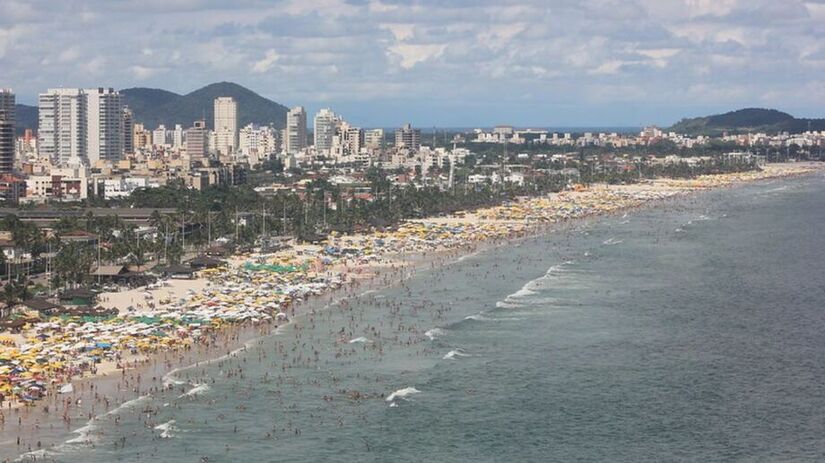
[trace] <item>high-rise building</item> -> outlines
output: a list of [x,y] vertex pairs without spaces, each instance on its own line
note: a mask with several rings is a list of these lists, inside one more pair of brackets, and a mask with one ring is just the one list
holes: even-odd
[[91,166],[99,160],[116,161],[122,159],[124,150],[123,104],[120,93],[111,88],[100,88],[86,90],[88,116],[87,127],[87,153],[86,158]]
[[152,145],[156,147],[165,147],[167,144],[167,131],[164,124],[160,124],[152,133]]
[[123,111],[123,134],[124,154],[134,154],[135,150],[134,139],[134,120],[132,111],[127,107],[124,106]]
[[373,149],[378,149],[383,148],[384,144],[384,130],[379,128],[380,129],[371,129],[365,131],[365,144],[366,148]]
[[214,100],[214,127],[216,139],[216,150],[221,154],[227,155],[236,151],[238,145],[237,141],[238,133],[237,105],[235,101],[232,97],[219,97]]
[[15,143],[15,96],[11,89],[4,89],[0,88],[0,174],[10,174],[13,170],[16,144]]
[[66,164],[70,158],[85,158],[87,151],[86,141],[87,123],[86,99],[82,89],[73,88],[69,89],[59,88],[57,89],[48,89],[47,92],[39,95],[38,148],[39,154],[57,164]]
[[293,154],[297,153],[306,147],[307,139],[307,120],[305,108],[298,106],[291,109],[287,115],[286,124],[285,148],[288,154]]
[[396,130],[395,135],[395,148],[406,148],[412,151],[417,151],[420,149],[421,133],[420,129],[413,129],[409,123]]
[[258,126],[253,124],[249,124],[239,131],[239,145],[238,152],[244,155],[249,163],[253,167],[266,159],[270,158],[273,153],[275,153],[278,145],[278,131],[272,127],[266,126]]
[[201,120],[202,121],[195,121],[193,127],[186,130],[185,143],[187,156],[193,161],[201,161],[207,157],[208,143],[208,130],[207,132],[205,121]]
[[40,155],[50,158],[53,162],[65,165],[71,159],[79,159],[89,164],[93,164],[99,160],[120,160],[124,152],[124,116],[121,95],[113,89],[100,87],[93,89],[49,89],[39,96],[39,118],[38,143]]
[[337,127],[340,123],[341,119],[333,112],[329,109],[321,109],[316,115],[314,119],[314,146],[317,153],[322,154],[328,154],[332,147],[333,141]]
[[174,149],[179,149],[183,147],[184,134],[184,130],[180,124],[176,124],[174,130],[172,134],[172,145]]
[[355,155],[359,154],[365,142],[365,133],[361,128],[355,127],[348,127],[342,134],[344,139],[345,147],[345,152],[349,155]]

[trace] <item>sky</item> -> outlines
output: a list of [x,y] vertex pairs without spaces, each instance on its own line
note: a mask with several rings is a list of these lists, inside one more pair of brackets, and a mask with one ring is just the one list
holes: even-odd
[[778,108],[800,117],[824,117],[825,90],[825,0],[283,0],[1,0],[0,5],[0,87],[13,87],[21,103],[35,104],[38,93],[50,87],[154,87],[185,93],[217,81],[234,81],[286,106],[303,105],[312,113],[328,106],[356,125],[390,127],[409,121],[418,126],[466,127],[508,124],[525,127],[669,125],[681,118],[750,107]]

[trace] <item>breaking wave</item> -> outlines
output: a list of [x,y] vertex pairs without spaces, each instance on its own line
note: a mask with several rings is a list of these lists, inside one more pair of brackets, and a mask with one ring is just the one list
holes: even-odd
[[455,359],[461,357],[468,357],[472,355],[465,353],[460,349],[454,349],[456,350],[452,350],[445,355],[444,355],[443,359],[446,360],[450,360]]
[[153,429],[161,431],[160,437],[166,439],[170,438],[175,437],[174,432],[178,430],[174,425],[176,420],[171,420],[167,422],[156,426]]
[[190,390],[185,393],[180,395],[178,398],[191,397],[198,396],[204,394],[210,390],[210,386],[207,384],[198,384]]
[[402,399],[407,400],[407,398],[413,395],[422,392],[413,387],[408,387],[401,389],[397,390],[391,394],[386,398],[386,401],[393,402],[397,399]]
[[431,340],[434,340],[435,338],[443,336],[447,334],[445,330],[438,328],[434,328],[425,332],[424,335]]

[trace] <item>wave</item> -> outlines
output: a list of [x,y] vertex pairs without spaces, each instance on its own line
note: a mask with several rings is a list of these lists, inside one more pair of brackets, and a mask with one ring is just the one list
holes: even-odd
[[574,261],[569,260],[556,265],[550,267],[547,271],[545,275],[548,276],[561,272],[564,268],[566,266],[574,264]]
[[446,360],[450,360],[455,359],[459,357],[468,357],[472,355],[464,353],[461,349],[454,349],[456,350],[452,350],[445,355],[444,355],[443,359]]
[[556,265],[552,266],[540,277],[525,283],[523,287],[517,291],[505,297],[504,301],[498,302],[495,305],[500,308],[511,308],[520,307],[520,305],[511,306],[515,303],[517,305],[519,299],[521,299],[538,294],[538,291],[539,283],[544,280],[561,272],[565,266],[572,265],[573,261],[568,260]]
[[514,293],[507,296],[507,298],[521,298],[537,294],[537,292],[528,288],[526,286],[534,282],[533,280],[526,285]]
[[48,457],[55,456],[61,454],[53,450],[40,449],[21,454],[14,462],[28,462],[41,460],[44,461],[50,461],[48,460],[44,460]]
[[[209,365],[232,357],[251,348],[260,338],[254,338],[247,341],[240,347],[226,354],[199,362],[195,362],[189,365],[175,368],[164,375],[162,379],[164,386],[168,382],[180,381],[175,379],[177,373],[189,370],[206,365]],[[279,330],[292,324],[292,321],[286,324],[278,326],[275,331],[275,334],[279,334]],[[183,384],[186,382],[176,383],[179,384]]]
[[610,238],[602,242],[605,245],[615,245],[623,243],[623,240],[618,240],[614,238]]
[[98,427],[91,421],[82,427],[71,432],[74,434],[78,434],[78,437],[70,439],[65,442],[67,444],[83,444],[85,445],[90,444],[96,440],[96,436],[94,432]]
[[443,336],[447,334],[446,331],[439,328],[434,328],[425,332],[424,335],[430,339],[430,340],[434,340],[435,338]]
[[402,399],[407,400],[407,398],[413,395],[422,392],[413,387],[409,387],[397,390],[390,394],[386,399],[386,401],[391,402],[395,401],[397,399]]
[[365,337],[358,337],[349,341],[349,344],[358,343],[370,343],[374,342]]
[[159,437],[166,439],[170,438],[175,437],[174,432],[178,430],[174,425],[176,420],[171,420],[167,422],[156,426],[153,429],[162,431]]
[[481,314],[474,314],[476,315],[471,315],[464,318],[464,320],[469,320],[482,322],[491,321],[515,321],[522,320],[522,318],[514,317],[500,317],[492,318],[486,317]]
[[495,304],[497,308],[512,309],[514,309],[524,307],[524,305],[510,301],[499,301]]
[[180,395],[178,398],[191,397],[198,396],[206,393],[212,388],[207,384],[198,384],[190,390],[185,393]]
[[186,384],[186,381],[179,380],[172,378],[168,378],[164,375],[163,381],[163,385],[166,389],[172,386],[176,386]]
[[119,406],[100,416],[104,416],[116,414],[122,410],[133,407],[146,401],[150,399],[152,395],[147,394],[125,402]]

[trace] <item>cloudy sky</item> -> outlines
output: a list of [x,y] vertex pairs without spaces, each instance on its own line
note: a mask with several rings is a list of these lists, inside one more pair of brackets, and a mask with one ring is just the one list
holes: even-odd
[[184,93],[216,81],[234,81],[285,105],[304,105],[311,111],[327,105],[358,125],[393,126],[408,120],[419,126],[470,126],[506,123],[522,126],[634,126],[649,123],[670,124],[679,118],[745,107],[774,107],[801,116],[825,116],[825,0],[273,0],[84,0],[1,0],[0,5],[0,87],[14,87],[20,102],[35,103],[37,93],[54,86],[157,87]]

